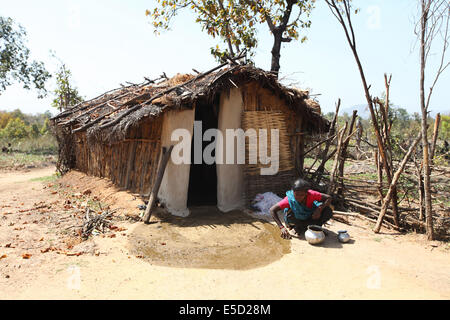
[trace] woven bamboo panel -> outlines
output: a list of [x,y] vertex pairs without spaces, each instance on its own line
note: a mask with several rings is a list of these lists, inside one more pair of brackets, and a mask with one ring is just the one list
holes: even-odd
[[287,191],[291,189],[292,184],[296,178],[296,170],[291,170],[289,171],[279,172],[275,175],[270,176],[254,175],[245,175],[245,191],[244,198],[247,205],[251,204],[257,194],[261,194],[267,192],[272,192],[283,198],[284,198]]
[[[293,156],[290,145],[290,138],[288,134],[286,115],[279,111],[245,111],[242,115],[242,128],[248,133],[252,132],[248,129],[255,129],[253,137],[250,133],[246,142],[246,163],[244,167],[245,187],[245,193],[244,198],[249,205],[258,193],[272,192],[282,197],[289,188],[295,179],[296,171],[294,165]],[[255,137],[254,134],[259,135],[259,129],[267,129],[267,155],[276,161],[278,155],[278,173],[274,175],[261,175],[261,168],[268,168],[275,163],[263,164],[259,162],[259,137]],[[271,143],[271,129],[279,129],[279,148],[276,150],[272,150]],[[258,153],[258,162],[255,164],[250,164],[250,152]],[[248,142],[257,140],[254,138],[258,138],[256,145]]]
[[[278,160],[278,165],[279,171],[289,171],[294,169],[294,165],[292,153],[290,146],[290,138],[288,134],[285,114],[277,111],[245,111],[242,115],[242,128],[247,132],[249,137],[246,141],[246,161],[245,172],[251,175],[260,175],[261,168],[268,168],[271,164],[266,165],[259,162],[259,155],[257,164],[250,164],[250,155],[252,152],[258,154],[260,142],[266,141],[267,151],[267,155]],[[271,130],[274,129],[279,129],[279,148],[272,151]],[[267,129],[267,138],[262,137],[261,141],[259,136],[261,129]],[[255,144],[249,142],[253,140],[258,142]],[[253,135],[249,130],[249,129],[254,129]]]

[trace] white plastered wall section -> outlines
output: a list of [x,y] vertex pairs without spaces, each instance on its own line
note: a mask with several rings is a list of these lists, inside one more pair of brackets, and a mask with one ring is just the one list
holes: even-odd
[[243,196],[244,188],[244,176],[243,172],[244,164],[237,164],[237,138],[234,144],[234,164],[226,164],[226,129],[239,129],[242,127],[241,122],[241,117],[244,107],[241,90],[233,87],[229,92],[222,92],[220,99],[220,103],[218,123],[218,129],[223,133],[223,142],[218,141],[216,152],[217,159],[223,159],[223,164],[216,163],[218,185],[217,186],[217,194],[218,208],[223,212],[227,212],[244,207],[244,200]]
[[[187,207],[187,201],[189,184],[190,164],[174,164],[171,159],[169,159],[158,194],[158,197],[170,213],[177,216],[187,217],[190,213]],[[195,115],[195,109],[191,110],[173,111],[166,112],[164,116],[161,139],[161,143],[162,147],[170,147],[170,145],[174,145],[178,143],[171,141],[172,132],[177,129],[185,129],[190,132],[191,137],[193,133],[193,127]],[[187,148],[188,155],[185,156],[190,159],[191,148]]]
[[[226,129],[241,129],[241,116],[244,109],[241,90],[234,88],[228,92],[221,93],[218,123],[218,129],[223,133],[223,141],[218,141],[216,147],[216,156],[224,160],[224,164],[216,163],[218,185],[217,183],[217,207],[223,212],[227,212],[244,207],[244,200],[243,196],[244,188],[244,184],[243,165],[237,164],[237,145],[235,140],[234,147],[234,164],[226,164]],[[176,165],[170,159],[167,165],[160,189],[158,193],[158,197],[170,213],[177,216],[187,217],[190,213],[187,207],[190,167],[189,163]],[[187,129],[192,137],[193,131],[193,125],[195,117],[195,109],[192,110],[178,111],[170,111],[164,114],[164,118],[161,139],[161,145],[166,148],[178,143],[171,141],[172,132],[177,129]],[[187,148],[189,153],[186,157],[190,159],[191,148]]]

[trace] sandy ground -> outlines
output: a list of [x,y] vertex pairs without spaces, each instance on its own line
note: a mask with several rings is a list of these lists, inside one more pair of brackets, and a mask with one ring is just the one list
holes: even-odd
[[[415,234],[401,235],[390,232],[375,235],[365,221],[350,217],[349,225],[332,220],[326,242],[318,246],[309,245],[302,237],[289,241],[281,239],[274,223],[256,219],[238,211],[224,215],[213,208],[197,209],[191,217],[183,219],[170,216],[159,209],[148,226],[129,218],[141,213],[136,206],[143,203],[139,197],[116,189],[106,180],[89,177],[77,172],[72,172],[56,182],[45,182],[54,172],[54,167],[17,172],[0,172],[0,299],[283,299],[450,299],[450,247],[448,243],[426,241],[424,236]],[[106,211],[116,209],[112,229],[83,242],[76,235],[77,226],[82,224],[86,204],[93,200],[101,201]],[[336,238],[337,230],[347,229],[353,239],[350,243],[340,244]]]

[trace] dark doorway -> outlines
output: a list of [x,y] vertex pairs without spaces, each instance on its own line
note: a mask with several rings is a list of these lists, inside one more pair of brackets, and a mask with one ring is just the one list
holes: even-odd
[[[195,137],[193,137],[191,148],[191,163],[188,194],[188,206],[217,205],[217,180],[216,163],[210,164],[205,164],[202,156],[201,164],[195,164],[194,153],[194,141]],[[200,103],[198,101],[195,111],[195,121],[201,121],[202,125],[202,155],[204,148],[214,141],[203,141],[203,135],[207,129],[217,129],[218,125],[218,111],[219,101],[216,100],[213,104]],[[215,151],[211,154],[215,157]]]

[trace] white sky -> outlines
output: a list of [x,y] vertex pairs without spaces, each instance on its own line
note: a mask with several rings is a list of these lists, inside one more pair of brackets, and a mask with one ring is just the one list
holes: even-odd
[[[210,47],[216,46],[215,40],[204,34],[189,14],[180,15],[174,22],[172,30],[156,36],[144,11],[154,6],[154,0],[121,1],[117,0],[76,1],[46,0],[20,0],[10,1],[2,0],[0,15],[10,17],[25,28],[28,34],[28,45],[34,59],[44,61],[49,71],[56,72],[57,62],[50,56],[50,49],[63,61],[72,72],[74,83],[85,98],[91,98],[111,89],[116,88],[128,81],[137,83],[143,81],[144,77],[156,78],[164,72],[169,76],[179,73],[192,72],[192,67],[203,72],[217,65],[210,53]],[[355,5],[362,10],[354,19],[358,49],[373,96],[381,95],[384,90],[384,72],[392,73],[391,102],[406,109],[411,113],[419,111],[419,57],[414,34],[414,19],[417,9],[415,0],[354,0]],[[281,54],[281,76],[284,84],[293,84],[304,89],[311,88],[313,94],[321,94],[318,98],[324,112],[334,111],[335,102],[341,97],[344,109],[366,103],[357,67],[342,30],[323,0],[318,0],[312,16],[312,28],[306,32],[308,39],[307,43],[293,42],[284,45]],[[51,95],[39,101],[36,92],[22,89],[20,85],[9,86],[0,97],[0,110],[11,110],[19,108],[26,113],[36,113],[51,110]],[[441,78],[434,92],[430,107],[431,111],[450,112],[450,68]],[[272,39],[265,25],[259,29],[260,42],[255,59],[257,67],[270,70]],[[432,67],[436,67],[438,56],[430,56],[429,82],[431,77]],[[49,82],[49,89],[54,90],[54,82]]]

